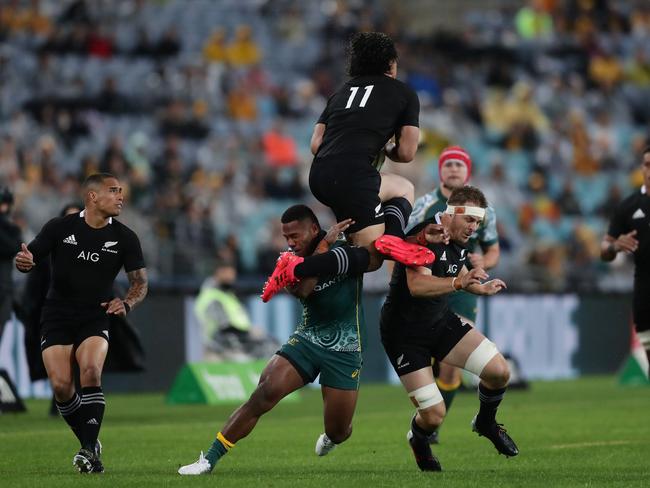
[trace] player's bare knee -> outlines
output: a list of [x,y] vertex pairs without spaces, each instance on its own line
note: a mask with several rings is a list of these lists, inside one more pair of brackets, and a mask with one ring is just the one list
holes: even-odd
[[280,391],[275,387],[273,381],[267,378],[263,378],[258,385],[247,403],[258,414],[262,414],[267,412],[273,408],[282,398]]
[[74,384],[72,380],[68,378],[52,377],[51,376],[50,381],[53,392],[56,399],[61,402],[64,402],[68,400],[73,396],[74,392]]
[[434,430],[441,425],[443,421],[446,414],[446,410],[443,402],[425,409],[420,409],[419,412],[420,417],[425,424],[424,428],[431,431]]
[[417,407],[420,416],[427,425],[427,427],[433,429],[441,424],[446,412],[443,398],[436,384],[432,383],[421,387],[409,392],[409,396]]
[[87,365],[80,368],[80,378],[82,386],[99,386],[101,383],[101,377],[102,369],[97,365]]
[[402,197],[408,200],[411,205],[413,205],[415,198],[415,188],[412,182],[404,178],[401,183],[401,187],[403,191]]
[[508,364],[504,357],[500,353],[487,364],[480,376],[483,381],[487,383],[488,386],[494,389],[503,388],[507,386],[510,378],[510,372]]

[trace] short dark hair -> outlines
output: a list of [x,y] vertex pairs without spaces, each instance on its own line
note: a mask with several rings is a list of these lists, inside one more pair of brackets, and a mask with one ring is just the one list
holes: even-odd
[[487,200],[482,191],[473,186],[466,186],[457,188],[452,191],[448,200],[448,205],[463,205],[469,202],[477,203],[482,208],[486,208],[488,205]]
[[380,75],[389,71],[391,62],[396,61],[398,57],[394,43],[388,35],[378,32],[364,32],[355,34],[351,38],[348,47],[349,62],[348,69],[348,73],[350,77],[373,75]]
[[312,209],[305,205],[300,204],[289,207],[282,215],[281,218],[281,223],[285,224],[290,222],[297,221],[309,220],[316,225],[320,230],[320,225],[318,220]]
[[113,178],[117,179],[115,176],[109,173],[96,173],[88,176],[85,180],[83,184],[83,188],[86,189],[91,186],[98,184],[102,184],[106,179]]
[[642,154],[642,156],[648,153],[650,153],[650,145],[646,145],[648,146],[645,146],[641,154]]

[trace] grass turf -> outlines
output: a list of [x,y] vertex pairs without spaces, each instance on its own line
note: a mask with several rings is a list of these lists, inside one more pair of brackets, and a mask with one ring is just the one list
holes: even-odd
[[459,394],[441,432],[441,445],[433,447],[443,466],[443,473],[420,473],[405,440],[412,409],[401,387],[366,385],[361,389],[352,438],[323,459],[316,456],[312,449],[322,429],[322,403],[319,390],[304,389],[300,403],[282,404],[263,418],[249,438],[243,440],[218,465],[211,476],[186,478],[176,474],[177,466],[195,461],[200,449],[207,450],[214,435],[236,405],[224,407],[196,406],[166,406],[162,395],[120,395],[107,393],[107,411],[101,433],[106,471],[104,475],[78,475],[70,463],[79,446],[62,419],[47,418],[47,401],[27,401],[29,413],[0,415],[0,483],[3,487],[70,486],[271,486],[380,486],[401,487],[434,484],[445,487],[466,486],[650,486],[650,424],[647,420],[650,388],[624,388],[617,386],[614,377],[593,377],[574,381],[534,383],[529,391],[508,391],[498,415],[519,446],[521,454],[512,460],[499,456],[489,441],[471,432],[470,422],[479,404],[475,394]]

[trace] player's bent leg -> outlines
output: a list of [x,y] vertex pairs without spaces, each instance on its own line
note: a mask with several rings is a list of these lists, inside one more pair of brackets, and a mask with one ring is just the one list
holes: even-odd
[[261,416],[270,410],[283,398],[292,392],[304,386],[305,380],[293,364],[286,358],[276,354],[271,359],[262,373],[257,387],[247,402],[240,406],[229,418],[205,455],[201,452],[199,458],[196,462],[179,468],[178,473],[182,475],[198,475],[211,473],[218,460],[235,447],[235,443],[250,434]]
[[350,437],[352,433],[352,421],[358,397],[358,390],[347,390],[325,386],[322,386],[322,392],[324,407],[324,424],[325,432],[319,436],[316,444],[315,451],[318,456],[322,456],[326,455],[334,449],[337,445],[342,443]]
[[454,347],[442,361],[462,368],[479,376],[481,380],[478,390],[480,405],[479,412],[472,421],[472,428],[478,435],[488,438],[493,444],[499,453],[510,457],[515,456],[519,453],[517,446],[507,433],[502,424],[496,423],[496,411],[504,396],[509,378],[509,372],[507,363],[494,344],[473,328]]
[[381,183],[379,193],[379,197],[382,203],[395,198],[404,198],[412,205],[415,198],[415,189],[413,184],[407,179],[397,174],[381,172]]
[[[460,369],[454,366],[444,363],[437,362],[438,366],[438,374],[436,378],[436,383],[443,399],[446,412],[448,412],[452,404],[454,398],[462,382],[462,374]],[[435,429],[428,439],[431,444],[439,444],[439,429]]]
[[407,439],[412,450],[418,466],[422,471],[441,471],[441,465],[432,452],[428,439],[431,434],[442,423],[445,413],[444,401],[434,381],[431,368],[427,367],[401,376],[400,379],[417,411],[412,419],[410,428],[407,434]]

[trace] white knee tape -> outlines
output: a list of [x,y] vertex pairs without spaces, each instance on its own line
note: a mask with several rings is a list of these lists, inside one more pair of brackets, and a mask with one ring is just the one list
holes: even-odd
[[642,345],[646,350],[650,350],[650,330],[645,330],[647,331],[638,332],[637,335]]
[[478,376],[479,376],[489,361],[499,352],[495,344],[486,338],[478,346],[469,356],[464,367],[464,369]]
[[418,404],[418,410],[423,410],[439,403],[443,402],[443,398],[436,384],[434,383],[419,388],[413,391],[408,393],[410,397],[414,398]]

